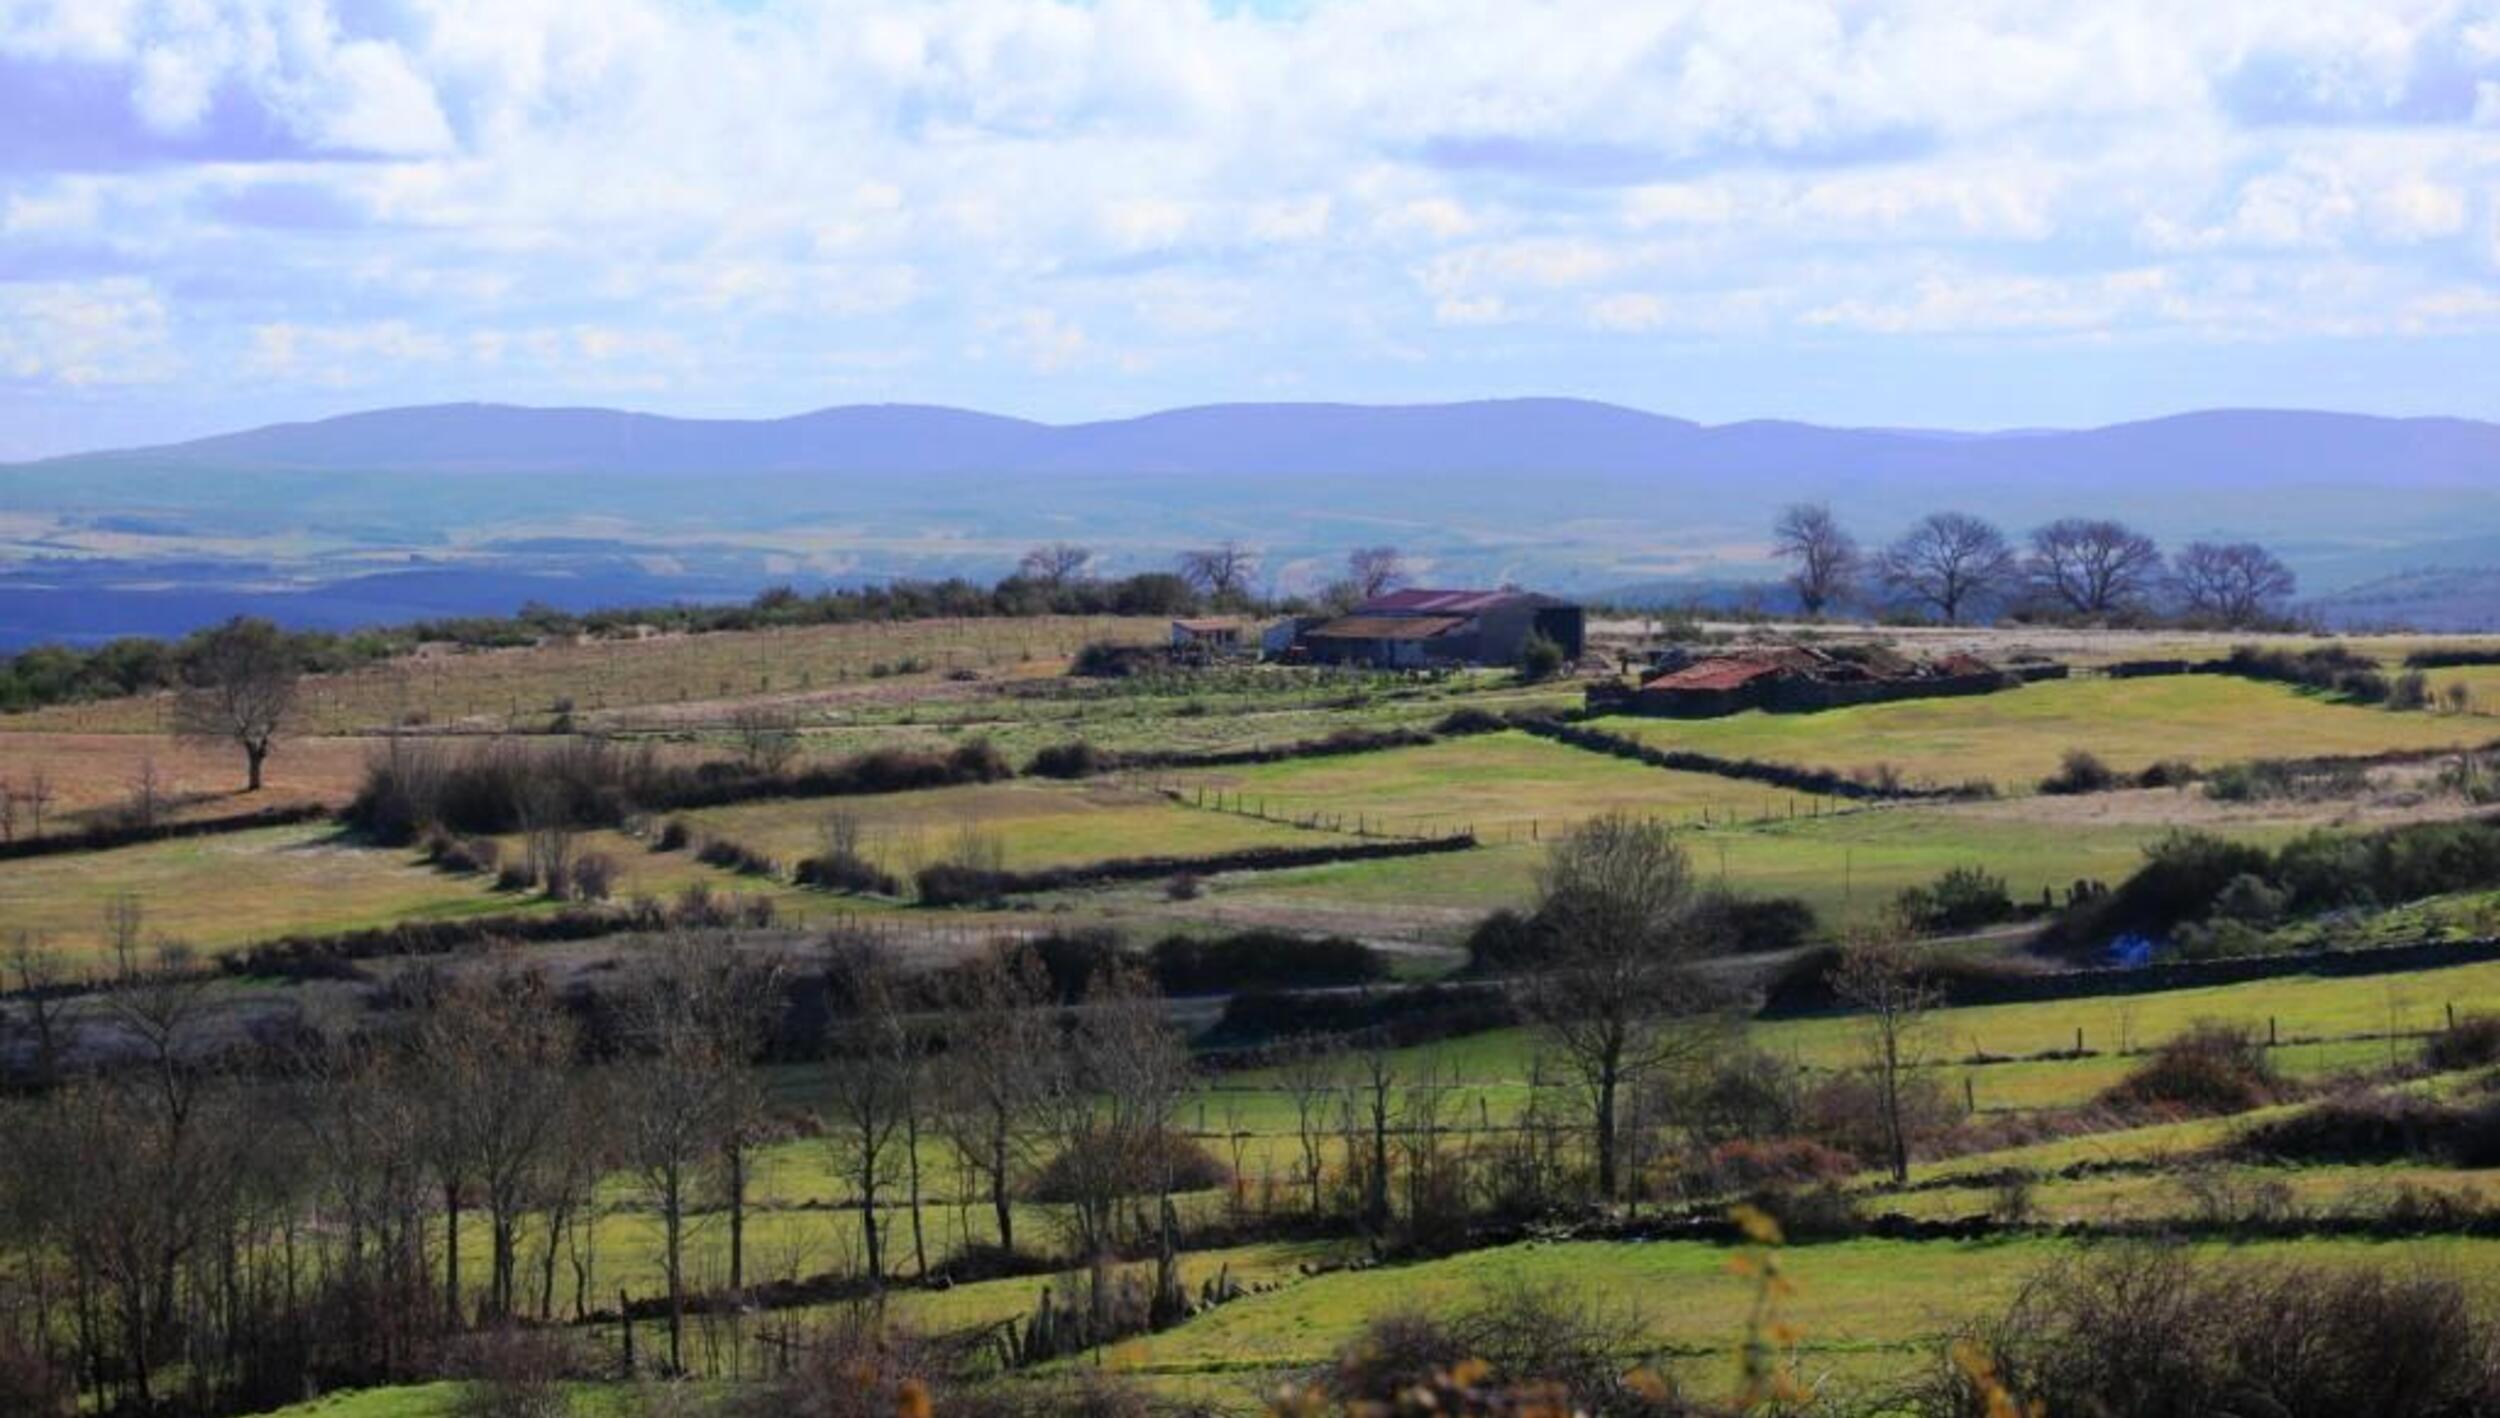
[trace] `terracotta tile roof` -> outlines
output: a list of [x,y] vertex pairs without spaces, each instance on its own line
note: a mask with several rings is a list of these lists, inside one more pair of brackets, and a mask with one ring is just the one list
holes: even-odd
[[1642,687],[1646,690],[1676,690],[1721,691],[1737,688],[1764,677],[1782,673],[1785,667],[1773,660],[1744,657],[1720,657],[1697,662],[1649,681]]

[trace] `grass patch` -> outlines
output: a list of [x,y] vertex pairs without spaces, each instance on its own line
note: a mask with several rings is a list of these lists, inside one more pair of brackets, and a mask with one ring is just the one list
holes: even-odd
[[1914,700],[1801,714],[1746,713],[1716,720],[1673,721],[1621,716],[1598,721],[1598,726],[1668,747],[1850,772],[1890,763],[1910,782],[1940,787],[1984,777],[2009,794],[2029,792],[2072,749],[2087,750],[2120,774],[2132,774],[2157,761],[2182,758],[2205,766],[2291,752],[2310,757],[2453,746],[2490,737],[2479,719],[2389,711],[2337,703],[2287,687],[2213,675],[2041,682],[1987,696]]

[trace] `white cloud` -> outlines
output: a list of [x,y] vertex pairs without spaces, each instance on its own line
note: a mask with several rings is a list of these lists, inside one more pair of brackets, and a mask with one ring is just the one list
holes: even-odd
[[[1913,0],[1872,12],[1847,0],[1627,6],[1612,0],[1314,0],[1284,17],[1192,0],[685,3],[661,0],[0,0],[0,54],[13,64],[105,66],[150,148],[116,163],[77,153],[0,176],[0,272],[146,270],[184,306],[147,327],[201,379],[317,383],[351,356],[485,394],[524,366],[560,376],[717,379],[688,398],[783,399],[836,349],[982,350],[986,369],[1202,371],[1217,396],[1305,362],[1513,359],[1483,377],[1568,387],[1582,341],[1602,367],[1626,338],[1709,329],[1748,338],[2158,332],[2196,340],[2407,329],[2455,307],[2458,262],[2500,258],[2500,21],[2486,3],[2282,5],[2278,0],[2049,0],[2014,8]],[[2424,73],[2440,84],[2428,118],[2413,91]]]
[[1607,295],[1593,300],[1588,307],[1590,323],[1600,329],[1633,333],[1655,330],[1667,322],[1667,304],[1656,296],[1643,293],[1626,292]]
[[1069,367],[1089,353],[1089,340],[1084,330],[1048,308],[1028,308],[988,321],[988,330],[1011,356],[1016,357],[1036,373],[1056,373]]
[[158,383],[170,378],[181,368],[171,343],[168,315],[160,296],[149,283],[129,277],[95,281],[0,285],[0,379],[75,387]]

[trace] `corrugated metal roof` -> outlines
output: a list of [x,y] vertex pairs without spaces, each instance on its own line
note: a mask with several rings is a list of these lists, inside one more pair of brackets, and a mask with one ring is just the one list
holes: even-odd
[[1242,627],[1239,621],[1227,619],[1201,619],[1181,618],[1172,620],[1172,626],[1176,629],[1195,634],[1238,632]]
[[1353,615],[1325,623],[1305,633],[1310,638],[1359,640],[1391,640],[1431,638],[1467,624],[1467,617],[1401,616],[1377,616]]
[[1383,615],[1443,614],[1474,615],[1514,602],[1537,601],[1541,598],[1519,591],[1408,588],[1389,592],[1366,601],[1354,608],[1357,615]]

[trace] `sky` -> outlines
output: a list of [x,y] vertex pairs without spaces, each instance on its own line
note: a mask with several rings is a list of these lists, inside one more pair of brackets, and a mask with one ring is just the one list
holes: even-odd
[[2205,406],[2294,406],[2500,418],[2500,0],[2074,0],[1882,4],[1808,0],[1311,0],[1307,3],[695,0],[0,0],[0,458],[139,443],[383,405],[471,399],[761,417],[850,402],[935,401],[1064,422],[1219,400],[1403,401],[1573,394],[1697,418],[1976,428],[2093,424]]

